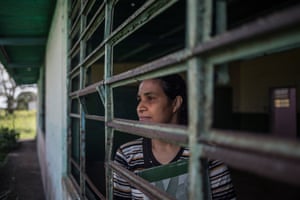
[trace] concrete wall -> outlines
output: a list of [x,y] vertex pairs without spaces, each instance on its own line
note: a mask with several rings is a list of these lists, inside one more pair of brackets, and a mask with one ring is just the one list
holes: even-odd
[[43,177],[43,182],[45,191],[46,199],[51,200],[59,200],[63,199],[62,178],[66,174],[67,130],[67,74],[66,70],[67,62],[67,1],[63,0],[58,0],[56,6],[48,39],[45,57],[45,133],[42,133],[42,129],[38,128],[38,144],[37,144],[39,155],[39,160]]
[[[300,99],[300,80],[299,76],[300,72],[300,55],[299,57],[300,49],[292,50],[261,57],[251,60],[242,62],[238,62],[232,65],[232,76],[233,96],[233,108],[235,112],[254,113],[268,113],[270,98],[269,93],[271,88],[278,87],[287,87],[291,86],[296,88],[297,92],[297,99]],[[300,112],[300,103],[297,106],[297,112]]]

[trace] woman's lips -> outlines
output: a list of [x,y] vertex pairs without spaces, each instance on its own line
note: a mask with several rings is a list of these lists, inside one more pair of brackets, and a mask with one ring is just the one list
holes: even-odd
[[140,116],[139,119],[139,121],[151,121],[151,117],[144,116]]

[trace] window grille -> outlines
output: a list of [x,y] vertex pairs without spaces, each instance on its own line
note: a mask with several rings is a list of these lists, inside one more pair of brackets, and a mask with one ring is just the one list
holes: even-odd
[[[238,12],[239,7],[247,7],[250,1],[246,1],[245,6],[240,4],[244,1],[176,0],[111,0],[107,1],[95,0],[71,0],[69,4],[69,36],[68,69],[69,93],[68,176],[83,199],[112,199],[112,171],[122,174],[131,183],[140,189],[152,199],[167,199],[172,197],[151,185],[148,179],[156,179],[159,170],[172,169],[189,172],[189,199],[210,199],[210,192],[208,178],[205,172],[207,165],[207,159],[216,159],[224,161],[230,167],[289,184],[293,187],[300,187],[300,146],[297,140],[278,139],[269,135],[262,135],[245,131],[241,128],[227,127],[215,124],[218,113],[214,113],[216,98],[214,89],[218,84],[222,86],[227,84],[232,63],[300,48],[300,5],[295,1],[277,1],[271,5],[262,4],[249,18],[247,13]],[[150,125],[137,121],[135,114],[135,98],[137,81],[178,72],[185,77],[188,87],[189,122],[187,126],[161,125]],[[137,175],[111,162],[118,144],[141,136],[151,138],[162,138],[176,144],[190,148],[191,156],[188,163],[174,163],[145,171]],[[239,13],[239,20],[234,13]],[[123,100],[129,103],[124,104]]]

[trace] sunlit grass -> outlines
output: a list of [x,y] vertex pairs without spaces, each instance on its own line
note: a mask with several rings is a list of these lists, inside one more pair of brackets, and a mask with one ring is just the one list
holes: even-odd
[[6,116],[4,111],[0,109],[0,127],[6,127],[10,129],[15,129],[15,131],[20,133],[20,140],[29,139],[34,139],[36,135],[36,111],[34,110],[26,111],[28,110],[15,111],[13,115],[10,115]]

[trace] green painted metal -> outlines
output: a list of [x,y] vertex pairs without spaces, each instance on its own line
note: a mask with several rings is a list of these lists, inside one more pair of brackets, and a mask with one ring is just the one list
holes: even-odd
[[[105,105],[105,122],[111,121],[112,120],[114,116],[113,115],[114,111],[113,110],[113,97],[112,88],[108,86],[110,85],[105,85],[104,88],[105,93],[104,97]],[[113,144],[114,132],[113,128],[106,126],[105,127],[105,162],[108,167],[109,162],[111,161]],[[112,45],[106,42],[105,47],[105,61],[104,80],[108,79],[112,76],[113,72],[113,54]],[[106,38],[110,36],[112,30],[113,16],[113,1],[108,1],[105,6],[105,29],[104,38]],[[111,168],[107,167],[105,172],[106,176],[106,198],[109,199],[113,199],[113,172]]]
[[[40,69],[44,60],[45,48],[47,38],[56,1],[57,0],[39,0],[41,1],[30,0],[22,1],[14,0],[8,1],[0,1],[0,43],[1,51],[0,62],[2,62],[9,73],[15,80],[17,84],[29,84],[37,82]],[[26,63],[24,67],[13,68],[10,64],[15,64],[22,65]],[[31,73],[27,73],[27,68],[31,68]],[[35,66],[39,64],[39,68]]]
[[137,175],[138,175],[150,182],[154,182],[168,178],[181,175],[182,174],[187,173],[188,169],[188,162],[186,161],[178,161],[173,163],[161,166],[151,168],[143,170],[137,173]]
[[[189,141],[189,145],[191,153],[189,168],[189,195],[190,199],[211,199],[207,167],[207,161],[202,158],[203,150],[201,144],[198,143],[199,136],[203,134],[208,134],[211,124],[212,86],[212,81],[213,69],[209,66],[208,66],[204,59],[195,57],[188,61],[189,68],[188,73],[188,85],[194,85],[188,88],[189,98],[188,107],[189,105]],[[210,37],[210,32],[212,29],[212,8],[211,1],[204,0],[202,1],[187,1],[189,11],[187,19],[189,22],[187,25],[187,48],[193,48],[198,44],[208,40]]]

